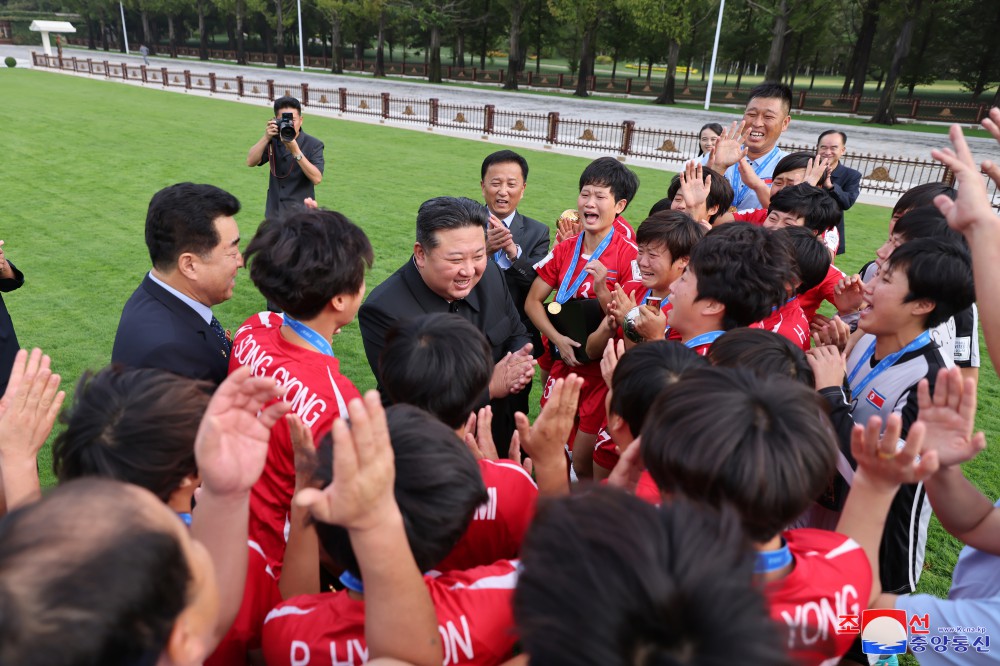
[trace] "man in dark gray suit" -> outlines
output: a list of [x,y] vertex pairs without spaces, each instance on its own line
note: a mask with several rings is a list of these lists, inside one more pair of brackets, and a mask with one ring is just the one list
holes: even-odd
[[531,337],[536,356],[543,351],[539,333],[524,312],[525,299],[536,276],[533,266],[549,253],[550,233],[547,225],[521,214],[517,209],[526,189],[529,165],[522,156],[510,150],[502,150],[489,155],[484,159],[481,169],[481,188],[490,216],[487,232],[487,252],[504,274],[510,293],[523,324]]
[[506,281],[496,264],[487,258],[484,228],[487,223],[487,211],[483,205],[466,198],[439,197],[423,203],[418,211],[416,237],[413,255],[402,267],[373,289],[360,309],[358,318],[367,359],[376,379],[380,381],[379,361],[388,331],[397,320],[438,313],[454,313],[468,320],[485,334],[490,343],[494,370],[487,395],[482,396],[481,405],[491,404],[493,411],[493,433],[498,451],[505,451],[514,430],[513,414],[515,409],[509,399],[510,394],[522,391],[529,384],[534,371],[530,340],[512,300]]
[[826,130],[819,135],[817,146],[817,158],[829,160],[829,168],[826,179],[820,184],[836,202],[841,211],[841,216],[837,226],[840,237],[839,244],[836,254],[840,255],[846,251],[845,236],[844,212],[853,206],[860,194],[860,181],[862,177],[861,173],[844,165],[840,161],[846,151],[846,134],[838,130]]
[[152,268],[124,306],[112,351],[112,362],[136,368],[159,368],[183,376],[220,383],[227,377],[231,341],[221,324],[213,315],[211,307],[231,298],[237,272],[243,265],[238,227],[233,217],[241,207],[234,196],[214,186],[181,183],[166,188],[154,195],[148,208],[145,232]]

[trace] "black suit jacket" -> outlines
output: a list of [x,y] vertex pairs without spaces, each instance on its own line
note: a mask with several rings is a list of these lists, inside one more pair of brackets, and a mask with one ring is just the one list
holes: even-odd
[[228,374],[228,352],[222,342],[204,319],[188,305],[157,284],[147,275],[126,303],[123,309],[112,352],[112,362],[136,368],[159,368],[186,377],[209,380],[219,385]]
[[845,226],[843,212],[852,207],[860,195],[860,181],[862,177],[861,173],[844,165],[840,162],[830,176],[832,188],[826,190],[834,199],[841,210],[841,216],[837,226],[840,238],[837,254],[843,254],[845,250]]
[[503,272],[513,301],[521,320],[532,339],[535,356],[542,354],[540,335],[524,311],[524,304],[528,293],[537,275],[533,267],[548,254],[550,245],[550,230],[545,224],[523,215],[516,211],[509,228],[515,243],[521,248],[521,256],[512,262],[511,266]]
[[[373,290],[360,308],[358,318],[367,359],[383,393],[383,398],[387,400],[381,385],[378,365],[388,329],[399,320],[428,314],[452,312],[468,320],[485,334],[490,344],[494,364],[509,352],[517,351],[530,341],[511,298],[507,283],[495,263],[488,262],[481,279],[465,299],[450,303],[432,291],[423,280],[412,258]],[[498,449],[505,449],[514,430],[513,411],[509,398],[490,401],[494,411],[493,432]],[[483,395],[482,405],[486,404],[489,395]]]
[[[6,388],[16,355],[19,349],[19,345],[11,319],[1,296],[0,299],[0,396],[2,396]],[[0,292],[9,292],[22,286],[24,282],[24,276],[13,264],[7,261],[14,273],[14,278],[0,279]]]

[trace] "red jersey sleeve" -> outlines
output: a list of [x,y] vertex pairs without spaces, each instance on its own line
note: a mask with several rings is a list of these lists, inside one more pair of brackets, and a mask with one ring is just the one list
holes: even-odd
[[734,220],[736,221],[749,223],[755,226],[762,226],[767,217],[768,212],[766,208],[759,208],[761,209],[756,209],[733,213]]

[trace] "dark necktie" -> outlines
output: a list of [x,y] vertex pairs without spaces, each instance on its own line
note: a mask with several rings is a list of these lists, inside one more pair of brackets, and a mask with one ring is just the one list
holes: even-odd
[[222,343],[227,358],[231,348],[231,344],[226,335],[226,333],[218,319],[213,316],[210,323],[210,327]]

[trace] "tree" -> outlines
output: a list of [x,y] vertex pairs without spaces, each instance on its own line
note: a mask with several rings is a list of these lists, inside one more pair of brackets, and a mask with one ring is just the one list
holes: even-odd
[[697,6],[687,0],[619,0],[621,6],[631,13],[635,24],[643,31],[658,36],[661,43],[666,40],[668,44],[667,64],[662,91],[653,103],[660,104],[675,104],[676,69],[679,57],[681,40],[689,36],[691,32],[692,12]]
[[579,55],[579,67],[574,95],[582,97],[588,97],[588,83],[593,74],[596,41],[598,29],[608,10],[607,4],[599,0],[548,0],[549,6],[554,16],[566,22],[575,24],[581,35]]
[[416,19],[421,28],[429,32],[428,65],[428,81],[438,83],[442,82],[441,55],[442,30],[456,20],[462,17],[468,0],[408,0],[406,5]]
[[342,46],[342,31],[345,14],[353,4],[348,0],[317,0],[317,6],[322,15],[330,22],[332,59],[331,72],[341,74],[342,70],[340,53]]
[[765,70],[764,77],[765,82],[780,82],[784,73],[783,68],[787,38],[789,34],[789,7],[788,0],[778,0],[777,5],[773,13],[774,17],[772,32],[771,46]]
[[[846,96],[850,88],[851,95],[862,95],[864,90],[872,50],[879,20],[879,8],[882,0],[865,0],[861,28],[851,56],[841,94]],[[853,88],[850,87],[853,80]]]
[[518,76],[524,67],[524,63],[521,59],[521,36],[524,7],[524,0],[505,0],[504,5],[509,12],[510,16],[509,45],[507,74],[503,88],[509,90],[518,90]]
[[894,108],[896,93],[903,64],[909,52],[916,22],[923,0],[913,0],[909,5],[902,28],[896,41],[892,61],[885,84],[881,94],[878,106],[869,122],[892,125],[898,123]]

